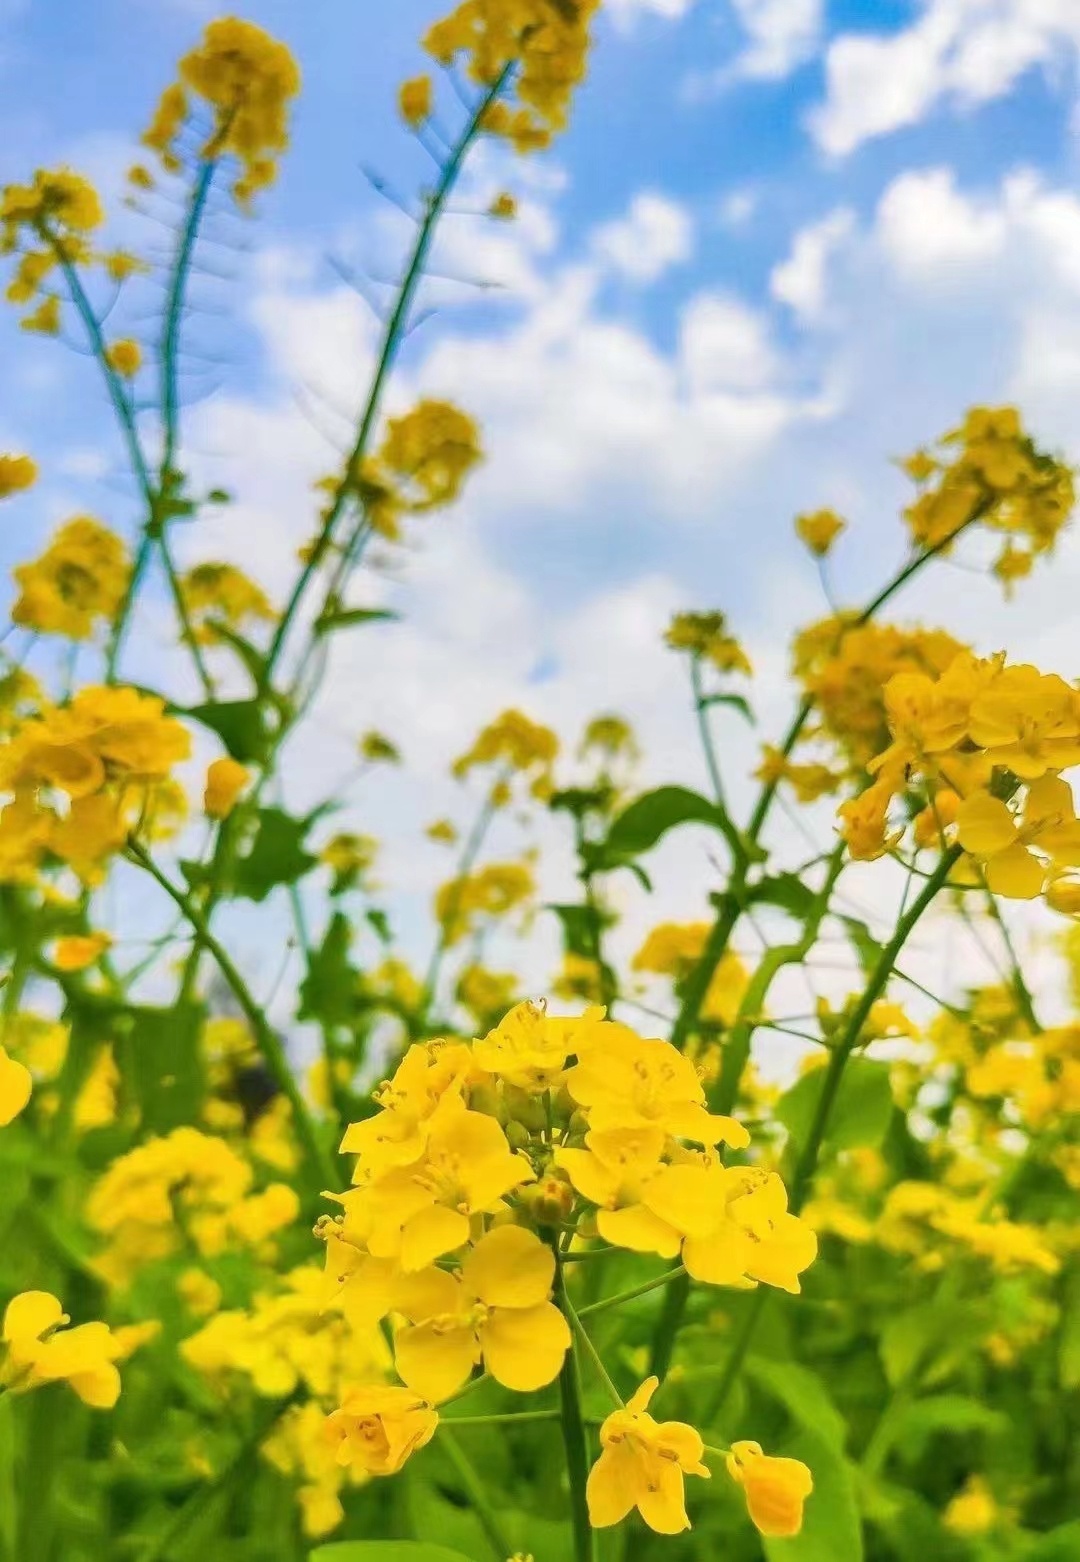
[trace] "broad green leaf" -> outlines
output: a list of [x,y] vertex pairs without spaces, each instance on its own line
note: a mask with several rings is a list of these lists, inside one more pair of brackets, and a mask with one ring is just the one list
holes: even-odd
[[1061,1525],[1036,1539],[1030,1548],[1021,1553],[1024,1562],[1075,1562],[1080,1555],[1080,1520]]
[[730,693],[720,693],[705,696],[701,702],[703,706],[712,706],[719,705],[731,707],[739,712],[752,725],[756,725],[756,717],[747,699],[742,695]]
[[257,700],[249,700],[207,703],[189,708],[182,712],[218,734],[232,758],[244,764],[259,762],[265,756],[267,736],[262,707]]
[[312,822],[311,816],[296,818],[275,806],[258,809],[256,830],[246,854],[239,859],[235,870],[234,889],[236,894],[257,901],[263,900],[276,886],[295,882],[315,866],[317,859],[305,849],[304,840]]
[[702,795],[680,786],[671,785],[660,787],[637,798],[613,822],[604,846],[606,856],[611,859],[633,857],[654,847],[667,832],[681,824],[695,822],[720,828],[721,815],[715,804]]
[[794,1421],[825,1439],[838,1450],[843,1448],[846,1432],[844,1419],[834,1404],[823,1382],[817,1374],[789,1359],[777,1360],[765,1357],[749,1357],[744,1370],[755,1386],[782,1405]]
[[1008,1418],[1003,1412],[994,1410],[980,1401],[961,1394],[944,1393],[928,1396],[909,1405],[896,1420],[891,1441],[898,1455],[915,1462],[922,1457],[930,1440],[939,1433],[967,1436],[980,1433],[992,1434],[1008,1428]]
[[356,1012],[359,972],[350,964],[348,956],[352,938],[352,928],[343,912],[337,912],[331,919],[320,947],[312,952],[307,975],[300,985],[299,1020],[314,1020],[325,1026],[352,1025]]
[[198,1041],[204,1015],[202,1005],[190,1004],[169,1008],[133,1007],[117,1022],[117,1043],[141,1111],[143,1127],[151,1133],[164,1133],[179,1125],[197,1120],[204,1084]]
[[366,623],[396,621],[401,616],[393,611],[384,609],[354,608],[331,611],[321,616],[315,623],[315,632],[321,635],[343,628],[357,626]]
[[382,944],[389,946],[393,940],[389,920],[386,912],[380,908],[370,907],[365,912],[365,917],[371,927]]
[[795,874],[786,872],[762,880],[752,888],[747,898],[749,902],[770,904],[778,907],[800,920],[805,920],[814,906],[817,897],[813,889]]
[[599,914],[594,908],[585,905],[567,904],[550,904],[547,908],[558,916],[562,924],[566,948],[570,953],[586,958],[594,958]]
[[873,935],[866,923],[856,918],[845,916],[840,919],[855,949],[863,973],[868,975],[876,968],[883,951],[883,946]]
[[236,652],[248,671],[257,690],[261,686],[266,670],[266,655],[229,625],[218,619],[208,619],[207,625],[219,639],[229,645]]
[[879,1353],[889,1383],[894,1387],[910,1377],[918,1370],[924,1382],[929,1366],[944,1342],[972,1344],[970,1304],[935,1300],[902,1308],[885,1320],[880,1332]]
[[862,1526],[857,1505],[852,1467],[835,1444],[819,1432],[805,1428],[793,1439],[773,1450],[777,1455],[801,1460],[810,1468],[815,1487],[806,1504],[802,1529],[798,1536],[787,1539],[762,1538],[763,1551],[770,1562],[862,1562],[864,1554]]
[[[890,1069],[888,1063],[856,1058],[848,1061],[828,1119],[825,1142],[836,1149],[878,1145],[885,1135],[893,1110],[893,1102],[889,1080]],[[804,1075],[777,1101],[776,1114],[798,1145],[805,1144],[819,1104],[827,1070],[821,1066]]]
[[430,1542],[401,1540],[372,1540],[334,1543],[319,1547],[310,1553],[309,1562],[474,1562],[461,1553]]

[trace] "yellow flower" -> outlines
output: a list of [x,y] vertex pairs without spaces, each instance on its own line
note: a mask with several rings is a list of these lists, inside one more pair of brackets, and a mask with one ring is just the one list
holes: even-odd
[[4,499],[15,493],[29,488],[35,483],[38,473],[36,464],[29,456],[21,455],[0,454],[0,499]]
[[439,819],[428,825],[425,832],[429,839],[439,844],[452,845],[458,840],[458,831],[451,821],[447,819]]
[[209,818],[224,819],[231,812],[248,781],[250,772],[245,766],[228,756],[223,756],[211,762],[207,771],[204,799],[204,809]]
[[1063,915],[1074,916],[1080,915],[1080,878],[1059,877],[1052,880],[1047,887],[1045,898],[1047,906]]
[[96,962],[112,943],[112,937],[102,931],[85,935],[70,935],[59,938],[54,945],[52,959],[57,969],[64,972],[75,972],[83,970]]
[[1049,858],[1053,867],[1080,867],[1080,828],[1069,783],[1056,775],[1043,775],[1029,785],[1019,822],[1005,802],[982,790],[963,800],[956,817],[959,843],[982,863],[990,890],[1009,898],[1033,898],[1042,892],[1049,869],[1038,852]]
[[430,1120],[445,1094],[460,1095],[473,1062],[468,1048],[462,1045],[435,1042],[410,1045],[391,1080],[383,1081],[372,1094],[381,1111],[349,1126],[340,1144],[341,1153],[359,1156],[352,1181],[365,1185],[391,1168],[420,1161],[426,1145]]
[[462,778],[477,766],[500,765],[523,773],[535,770],[548,773],[558,753],[559,743],[557,736],[550,728],[533,722],[517,709],[508,709],[487,726],[481,730],[470,749],[456,759],[452,767],[455,777]]
[[816,557],[824,557],[830,550],[834,541],[846,528],[846,522],[830,510],[824,509],[816,512],[799,515],[795,521],[795,531],[799,538]]
[[396,745],[383,734],[375,730],[369,730],[362,735],[358,744],[359,753],[363,759],[369,763],[381,763],[398,764],[401,760],[401,754]]
[[513,219],[517,214],[517,201],[510,193],[502,191],[492,201],[488,209],[489,215],[496,219],[508,221]]
[[665,640],[669,647],[678,651],[685,651],[710,663],[720,672],[739,672],[749,675],[752,671],[751,665],[739,642],[727,632],[725,615],[719,611],[705,612],[686,611],[675,615],[665,635]]
[[601,1455],[589,1473],[587,1489],[590,1523],[597,1529],[617,1524],[636,1507],[647,1525],[660,1534],[674,1534],[691,1527],[685,1508],[684,1475],[689,1474],[709,1478],[710,1472],[702,1462],[704,1447],[700,1435],[690,1426],[677,1422],[658,1423],[646,1409],[659,1384],[657,1377],[646,1379],[624,1408],[609,1415],[600,1429]]
[[425,73],[403,82],[398,93],[399,110],[404,121],[412,128],[416,128],[430,117],[432,110],[433,91],[431,77]]
[[195,566],[182,577],[180,584],[186,610],[194,624],[196,638],[200,644],[213,645],[220,644],[223,638],[216,625],[220,623],[235,631],[247,631],[255,624],[272,620],[275,614],[266,594],[238,568],[228,563],[207,562]]
[[390,1475],[400,1470],[410,1455],[430,1441],[438,1425],[438,1414],[424,1399],[405,1387],[376,1384],[352,1389],[345,1397],[341,1406],[327,1417],[326,1434],[339,1465],[353,1467],[375,1476]]
[[61,307],[59,298],[53,294],[43,300],[36,310],[23,317],[20,323],[21,329],[31,333],[46,335],[58,335],[61,328]]
[[41,557],[32,563],[17,566],[13,572],[21,592],[12,610],[12,621],[41,633],[60,634],[74,640],[89,640],[100,622],[108,622],[115,616],[127,588],[130,568],[127,551],[120,538],[89,516],[77,516],[60,528]]
[[56,1297],[42,1291],[28,1291],[12,1299],[4,1314],[2,1340],[6,1350],[2,1377],[10,1391],[28,1391],[49,1382],[66,1381],[83,1402],[95,1408],[112,1408],[119,1396],[121,1385],[115,1362],[123,1356],[123,1348],[104,1323],[88,1323],[69,1330],[64,1327],[69,1321]]
[[612,1245],[673,1259],[680,1251],[683,1232],[650,1208],[649,1193],[666,1168],[661,1158],[668,1139],[661,1128],[623,1128],[604,1131],[593,1130],[586,1135],[585,1148],[556,1147],[554,1162],[567,1173],[575,1190],[598,1208],[596,1222],[599,1235]]
[[757,1442],[741,1441],[734,1443],[727,1459],[728,1472],[735,1481],[743,1487],[751,1520],[762,1534],[771,1537],[782,1538],[796,1536],[802,1528],[804,1502],[813,1490],[812,1474],[806,1465],[794,1459],[766,1456]]
[[966,1535],[981,1535],[992,1529],[999,1521],[1002,1511],[984,1478],[977,1475],[971,1475],[965,1484],[949,1501],[942,1515],[942,1522],[945,1528],[957,1534]]
[[107,361],[117,374],[125,378],[132,378],[137,374],[142,362],[142,351],[138,342],[130,337],[114,341],[107,350]]
[[476,1067],[501,1078],[517,1088],[529,1092],[543,1092],[559,1084],[568,1053],[574,1050],[574,1033],[580,1022],[548,1017],[545,1004],[526,1000],[510,1010],[495,1029],[473,1045],[473,1056]]
[[689,1274],[702,1283],[743,1287],[758,1281],[797,1294],[801,1291],[799,1275],[813,1262],[817,1252],[816,1236],[807,1223],[787,1211],[787,1193],[780,1176],[758,1167],[725,1167],[693,1161],[666,1167],[648,1187],[645,1198],[651,1212],[683,1233],[682,1260]]
[[32,1077],[29,1069],[22,1063],[10,1057],[4,1047],[0,1045],[0,1126],[7,1126],[20,1114],[29,1101],[32,1090]]
[[432,1267],[398,1283],[394,1306],[411,1321],[395,1335],[395,1363],[401,1380],[435,1404],[457,1392],[480,1361],[495,1380],[515,1392],[531,1392],[547,1385],[558,1375],[572,1339],[566,1321],[550,1299],[554,1268],[553,1252],[532,1232],[509,1224],[489,1231],[466,1256],[459,1278]]
[[593,1129],[656,1127],[673,1136],[710,1146],[722,1142],[738,1150],[749,1143],[748,1131],[730,1117],[712,1115],[706,1110],[704,1089],[692,1061],[664,1040],[643,1040],[626,1026],[606,1024],[603,1045],[589,1048],[567,1075],[566,1085],[571,1097],[588,1112],[590,1125]]

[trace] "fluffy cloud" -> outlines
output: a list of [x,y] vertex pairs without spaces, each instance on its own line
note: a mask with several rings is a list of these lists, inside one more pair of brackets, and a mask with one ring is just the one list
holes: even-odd
[[834,39],[826,51],[826,97],[809,121],[815,138],[826,151],[838,155],[848,154],[865,141],[920,122],[943,103],[963,109],[1003,96],[1032,67],[1056,68],[1080,46],[1080,10],[1074,0],[930,0],[914,23],[893,33],[845,33]]
[[734,74],[749,79],[775,80],[783,78],[815,53],[820,40],[823,21],[823,0],[731,0],[733,10],[746,36],[746,42],[732,69]]
[[661,194],[645,190],[635,196],[625,217],[602,226],[594,235],[593,250],[597,257],[631,281],[646,283],[654,281],[672,266],[689,258],[693,244],[693,224],[685,208]]
[[671,20],[677,20],[687,13],[694,4],[696,0],[607,0],[605,8],[618,24],[625,25],[644,15],[649,15]]
[[769,280],[771,296],[788,305],[797,315],[811,321],[821,315],[826,300],[829,261],[853,231],[855,220],[854,214],[849,208],[839,208],[818,221],[803,228],[795,235],[788,257],[773,269]]

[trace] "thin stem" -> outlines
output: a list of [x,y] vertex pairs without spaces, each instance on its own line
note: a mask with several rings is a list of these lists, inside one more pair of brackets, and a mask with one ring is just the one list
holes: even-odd
[[608,1372],[599,1353],[584,1327],[579,1316],[566,1295],[561,1296],[560,1304],[578,1341],[605,1389],[617,1407],[623,1408],[624,1402]]
[[361,416],[356,437],[322,527],[277,626],[266,658],[264,682],[267,687],[286,644],[292,625],[311,582],[333,542],[336,526],[354,489],[356,471],[363,458],[380,409],[383,390],[405,335],[409,312],[421,279],[434,232],[471,146],[482,128],[483,118],[503,90],[513,69],[508,65],[475,108],[445,164],[427,205],[393,310],[387,320],[381,348],[365,408]]
[[1000,933],[1010,966],[1011,983],[1020,1012],[1033,1033],[1041,1033],[1043,1028],[1038,1019],[1031,994],[1023,975],[1014,941],[994,893],[987,887],[986,896],[988,910]]
[[320,1140],[310,1113],[291,1069],[283,1046],[229,955],[210,930],[204,914],[185,892],[169,880],[141,845],[130,839],[126,850],[129,859],[150,874],[183,913],[192,928],[197,944],[212,956],[251,1027],[260,1051],[276,1084],[291,1104],[296,1127],[312,1166],[324,1186],[333,1186],[338,1176],[334,1163]]
[[578,1310],[577,1315],[578,1319],[610,1309],[672,1283],[685,1273],[683,1266],[679,1264],[657,1277],[638,1286],[613,1296],[588,1305]]
[[440,1443],[461,1480],[497,1562],[507,1562],[512,1554],[512,1546],[503,1530],[501,1522],[474,1467],[461,1448],[448,1423],[444,1422],[440,1425]]
[[476,862],[496,812],[495,797],[501,776],[488,793],[465,842],[451,883],[454,890],[449,897],[425,978],[418,1024],[422,1028],[435,997],[443,960],[452,941],[466,881]]
[[709,722],[708,707],[704,694],[701,676],[701,658],[695,654],[690,661],[690,672],[696,718],[707,770],[716,801],[721,808],[725,808],[725,795]]
[[443,1430],[447,1428],[521,1424],[554,1421],[560,1419],[561,1411],[557,1409],[506,1413],[495,1413],[487,1415],[455,1417],[443,1417],[439,1424]]
[[[596,1540],[589,1516],[587,1488],[590,1461],[583,1414],[580,1366],[576,1336],[565,1356],[559,1379],[561,1406],[561,1419],[570,1493],[575,1562],[596,1562]],[[556,1299],[569,1321],[573,1314],[567,1295],[562,1261],[556,1245],[552,1245],[556,1263]]]

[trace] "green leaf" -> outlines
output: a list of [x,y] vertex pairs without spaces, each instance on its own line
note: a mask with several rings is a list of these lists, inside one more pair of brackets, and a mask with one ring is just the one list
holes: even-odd
[[171,1008],[133,1007],[117,1021],[118,1044],[122,1047],[128,1073],[141,1111],[144,1130],[163,1134],[180,1125],[196,1121],[204,1089],[203,1072],[198,1042],[204,1016],[202,1005],[187,1004]]
[[260,688],[265,674],[266,664],[266,655],[223,621],[218,619],[207,619],[207,625],[217,637],[235,650],[251,676],[256,688]]
[[895,1422],[891,1444],[899,1454],[912,1463],[921,1458],[930,1440],[939,1433],[954,1434],[966,1437],[978,1433],[991,1434],[1005,1430],[1009,1424],[1008,1418],[1003,1412],[994,1410],[980,1401],[961,1394],[944,1393],[928,1396],[907,1406]]
[[1080,1521],[1072,1521],[1056,1528],[1039,1537],[1030,1548],[1022,1553],[1023,1562],[1074,1562],[1080,1554]]
[[370,907],[365,912],[365,917],[383,946],[389,946],[393,940],[389,920],[386,912],[380,908]]
[[348,955],[352,938],[352,930],[345,914],[338,912],[332,917],[320,948],[312,952],[307,975],[301,983],[298,1017],[301,1021],[313,1020],[325,1026],[351,1025],[356,1015],[359,973],[349,962]]
[[[835,1150],[878,1145],[886,1133],[893,1111],[889,1064],[857,1057],[846,1064],[829,1118],[826,1141]],[[805,1144],[817,1111],[827,1072],[822,1066],[801,1077],[777,1102],[776,1114],[798,1145]]]
[[751,889],[747,897],[748,903],[763,903],[777,906],[800,920],[805,920],[813,909],[817,898],[815,892],[796,875],[788,871],[775,876],[763,879]]
[[834,1404],[822,1380],[817,1374],[789,1359],[780,1360],[764,1357],[750,1357],[745,1364],[746,1374],[758,1388],[784,1407],[795,1422],[823,1437],[839,1450],[843,1448],[846,1435],[846,1425],[843,1417]]
[[743,715],[749,724],[756,725],[756,717],[747,699],[742,695],[731,693],[722,693],[705,696],[701,702],[703,706],[723,705],[731,707]]
[[237,895],[261,902],[278,885],[294,883],[316,865],[317,859],[305,849],[304,842],[313,817],[295,818],[277,807],[258,809],[256,830],[246,854],[237,862],[233,888]]
[[334,1543],[319,1547],[310,1554],[309,1562],[473,1562],[461,1553],[430,1542],[399,1540],[377,1540]]
[[874,971],[883,953],[883,946],[873,935],[866,923],[856,918],[844,916],[841,920],[855,949],[863,974],[868,975]]
[[336,610],[323,614],[314,625],[315,632],[320,635],[344,628],[374,622],[397,621],[401,615],[391,610],[362,608]]
[[797,1437],[775,1449],[778,1455],[802,1460],[812,1471],[814,1489],[806,1504],[802,1529],[797,1536],[787,1539],[762,1538],[763,1551],[770,1562],[842,1562],[862,1562],[864,1555],[863,1534],[856,1498],[852,1468],[836,1445],[820,1433],[804,1427]]
[[546,908],[558,916],[562,924],[566,949],[570,953],[590,959],[595,957],[597,935],[600,929],[599,914],[596,909],[587,905],[569,904],[549,904]]
[[901,1308],[885,1321],[879,1337],[879,1354],[889,1383],[894,1388],[919,1371],[924,1381],[943,1343],[973,1346],[971,1327],[971,1303],[946,1302],[939,1299]]
[[681,824],[695,822],[720,828],[721,814],[715,804],[702,795],[680,786],[671,785],[661,787],[644,794],[629,805],[613,822],[605,844],[605,853],[611,860],[636,856],[654,847],[667,832]]
[[262,707],[257,700],[248,700],[206,703],[181,712],[219,734],[231,758],[241,763],[255,763],[263,758],[266,750],[267,736]]

